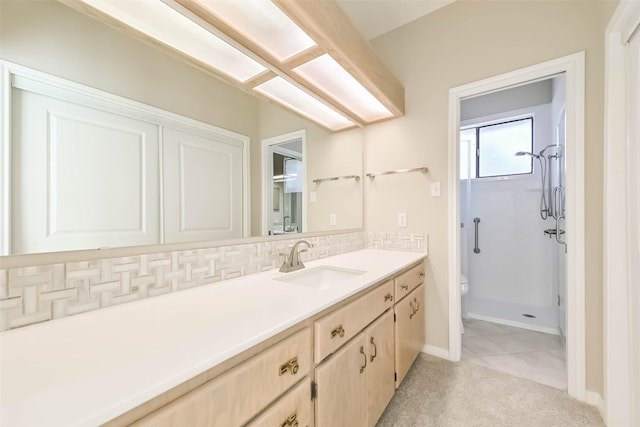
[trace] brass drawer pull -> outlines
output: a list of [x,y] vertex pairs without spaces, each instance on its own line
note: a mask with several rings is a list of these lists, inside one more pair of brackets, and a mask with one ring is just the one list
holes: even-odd
[[297,413],[295,412],[289,416],[281,425],[280,427],[298,427],[299,423],[297,419]]
[[403,284],[402,283],[401,288],[404,290],[408,290],[409,287],[407,286],[409,285]]
[[393,301],[393,295],[389,293],[385,295],[384,299],[385,303],[387,301]]
[[419,277],[425,277],[425,273],[424,272],[420,272],[419,275]]
[[419,303],[417,299],[418,298],[414,298],[414,302],[416,303],[416,312],[419,311],[420,307]]
[[366,355],[364,351],[364,347],[362,345],[360,348],[360,353],[363,355],[364,359],[364,365],[360,367],[360,373],[362,373],[366,367],[367,365],[367,359]]
[[294,357],[285,363],[280,366],[279,371],[279,375],[281,376],[289,372],[293,375],[297,374],[299,370],[298,358]]
[[331,331],[331,339],[336,338],[334,337],[338,336],[341,338],[343,338],[345,334],[345,331],[342,325],[339,325]]
[[370,362],[373,362],[375,358],[377,355],[377,347],[374,341],[374,337],[371,337],[370,340],[371,345],[373,346],[374,354],[370,356]]

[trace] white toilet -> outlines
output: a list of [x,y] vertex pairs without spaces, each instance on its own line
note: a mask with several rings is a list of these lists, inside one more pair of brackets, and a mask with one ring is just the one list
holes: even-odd
[[461,273],[460,278],[461,292],[461,296],[463,296],[467,294],[469,290],[469,286],[467,277]]
[[[468,293],[469,289],[469,285],[467,277],[461,273],[460,277],[461,295],[461,297],[463,297]],[[464,325],[462,321],[462,317],[466,317],[465,303],[466,298],[462,298],[461,305],[461,333],[464,333]]]

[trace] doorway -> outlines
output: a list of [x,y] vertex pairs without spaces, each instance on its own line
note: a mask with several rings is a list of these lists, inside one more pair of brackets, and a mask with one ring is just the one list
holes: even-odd
[[262,141],[263,175],[263,220],[262,235],[276,235],[302,233],[306,231],[306,202],[305,197],[306,191],[306,164],[305,160],[306,144],[306,132],[303,130],[267,139]]
[[566,274],[565,235],[565,141],[564,134],[565,80],[564,73],[541,80],[462,100],[461,105],[460,152],[461,274],[468,290],[461,299],[464,330],[461,359],[562,389],[567,388],[566,355],[563,339],[566,332],[565,309]]
[[584,53],[579,53],[462,86],[450,89],[449,140],[449,186],[450,190],[449,207],[449,359],[459,361],[461,354],[461,297],[460,286],[461,256],[461,241],[460,180],[460,141],[459,134],[461,122],[460,107],[462,100],[528,84],[564,73],[567,93],[565,113],[566,133],[566,187],[568,191],[565,201],[567,213],[566,217],[565,236],[567,246],[566,265],[567,272],[566,293],[567,324],[566,328],[567,344],[567,381],[569,394],[580,400],[586,400],[585,382],[584,277],[585,271],[583,247],[584,241]]

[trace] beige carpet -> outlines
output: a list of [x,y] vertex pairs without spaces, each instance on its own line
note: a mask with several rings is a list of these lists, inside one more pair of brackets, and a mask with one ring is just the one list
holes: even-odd
[[597,410],[572,398],[564,391],[496,371],[467,362],[455,363],[425,354],[421,354],[378,422],[377,427],[399,426],[481,426],[494,427],[507,426],[530,427],[605,426]]

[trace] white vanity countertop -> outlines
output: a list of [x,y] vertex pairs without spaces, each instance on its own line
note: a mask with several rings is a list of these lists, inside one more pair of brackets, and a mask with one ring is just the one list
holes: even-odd
[[0,427],[30,426],[96,426],[121,414],[292,326],[424,258],[426,254],[367,250],[362,250],[308,262],[307,268],[324,265],[357,269],[367,271],[333,288],[319,290],[272,280],[284,274],[276,270],[247,276],[73,316],[41,324],[0,333]]

